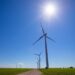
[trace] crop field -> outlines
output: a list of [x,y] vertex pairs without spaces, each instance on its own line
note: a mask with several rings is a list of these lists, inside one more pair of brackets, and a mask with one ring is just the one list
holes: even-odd
[[75,75],[75,69],[65,68],[62,69],[62,68],[57,69],[59,68],[53,68],[51,69],[46,69],[48,70],[44,69],[41,69],[41,71],[43,74],[44,75]]
[[0,75],[15,75],[19,73],[24,72],[30,70],[30,69],[17,68],[0,68]]

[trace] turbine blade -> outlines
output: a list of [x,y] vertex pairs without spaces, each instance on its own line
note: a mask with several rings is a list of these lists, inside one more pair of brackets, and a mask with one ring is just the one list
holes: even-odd
[[40,53],[38,54],[33,54],[39,56],[42,54]]
[[43,27],[41,23],[41,26],[43,34],[45,33]]
[[40,55],[38,54],[34,54],[38,56]]
[[55,40],[47,36],[48,39],[54,42],[57,42]]
[[39,39],[34,42],[33,45],[37,43],[41,38],[43,38],[44,35],[42,35]]

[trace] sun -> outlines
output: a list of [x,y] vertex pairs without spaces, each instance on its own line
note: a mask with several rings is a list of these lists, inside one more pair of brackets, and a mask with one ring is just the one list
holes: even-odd
[[51,3],[48,3],[44,5],[43,8],[43,15],[49,17],[56,16],[57,10],[57,6],[55,4]]

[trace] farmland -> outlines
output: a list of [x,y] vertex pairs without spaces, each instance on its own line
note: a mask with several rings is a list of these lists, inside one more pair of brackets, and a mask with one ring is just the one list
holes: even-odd
[[17,68],[0,68],[0,75],[15,75],[19,73],[24,72],[30,70],[30,69]]
[[49,69],[45,70],[47,69],[41,69],[41,72],[43,72],[43,75],[75,75],[75,69],[65,68],[53,68]]

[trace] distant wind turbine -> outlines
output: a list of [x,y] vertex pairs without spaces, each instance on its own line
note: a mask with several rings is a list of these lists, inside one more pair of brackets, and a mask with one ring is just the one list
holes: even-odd
[[40,38],[33,43],[34,46],[38,41],[44,37],[45,43],[45,49],[46,61],[46,69],[50,68],[49,67],[48,55],[47,44],[47,39],[51,40],[51,41],[55,42],[56,41],[51,38],[47,36],[47,34],[44,30],[42,26],[41,24],[41,26],[43,34]]
[[36,54],[34,55],[38,56],[37,67],[38,68],[40,69],[40,65],[41,57],[40,58],[41,54],[40,52],[40,54]]

